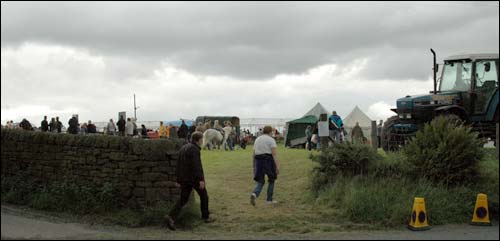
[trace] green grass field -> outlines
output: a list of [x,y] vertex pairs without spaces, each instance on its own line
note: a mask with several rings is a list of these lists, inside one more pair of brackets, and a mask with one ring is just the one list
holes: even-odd
[[275,185],[275,192],[274,197],[279,203],[275,205],[270,205],[265,203],[267,184],[257,202],[256,208],[250,204],[249,198],[255,186],[253,179],[252,145],[245,150],[240,149],[232,152],[219,150],[207,151],[202,151],[202,158],[210,201],[210,208],[212,215],[217,221],[210,228],[217,227],[227,232],[233,231],[242,232],[270,232],[274,233],[285,232],[292,232],[303,233],[317,231],[332,231],[336,229],[335,219],[331,214],[315,207],[310,188],[310,177],[313,163],[309,158],[310,152],[302,149],[286,149],[280,145],[278,149],[278,158],[281,162],[280,173]]

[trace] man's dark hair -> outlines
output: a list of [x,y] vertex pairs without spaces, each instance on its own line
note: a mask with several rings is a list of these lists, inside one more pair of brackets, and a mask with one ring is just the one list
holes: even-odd
[[197,142],[201,139],[203,138],[203,134],[201,132],[197,131],[196,131],[192,133],[191,138],[192,143],[196,143]]

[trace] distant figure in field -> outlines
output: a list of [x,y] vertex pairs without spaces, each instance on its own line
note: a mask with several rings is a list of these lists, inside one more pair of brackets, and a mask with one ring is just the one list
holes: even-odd
[[62,131],[63,124],[62,123],[59,119],[59,117],[56,117],[57,129],[57,133],[61,133]]
[[114,119],[110,119],[107,125],[107,126],[106,130],[108,135],[115,135],[116,131],[116,126],[113,120]]
[[137,136],[139,134],[138,132],[138,128],[136,122],[136,118],[131,118],[133,126],[133,136]]
[[56,118],[51,118],[51,121],[49,125],[49,131],[53,133],[56,133],[57,131],[57,123],[55,119]]
[[311,125],[308,125],[305,131],[305,133],[307,140],[307,148],[310,152],[311,151],[312,145],[312,136],[313,134]]
[[178,128],[172,124],[170,124],[169,127],[170,127],[169,130],[170,137],[171,139],[176,138],[178,138],[178,130],[177,130]]
[[90,134],[96,134],[97,132],[96,126],[90,121],[92,120],[89,120],[88,123],[87,128],[87,132]]
[[41,131],[43,132],[47,132],[49,127],[48,126],[49,124],[47,120],[47,116],[44,116],[44,118],[42,122],[41,123]]
[[330,137],[333,143],[340,143],[341,141],[341,135],[343,124],[341,117],[339,115],[338,116],[336,111],[332,111],[332,115],[329,118],[329,123]]
[[194,133],[195,132],[197,127],[196,127],[194,123],[191,123],[193,124],[189,127],[188,132],[187,139],[188,137],[188,142],[191,142],[191,137],[192,133]]
[[33,130],[33,128],[31,124],[27,119],[23,119],[19,125],[19,127],[23,129],[24,130]]
[[165,126],[164,125],[163,121],[160,121],[160,124],[158,132],[159,136],[159,138],[165,138],[169,137],[167,135],[167,127]]
[[147,129],[143,123],[141,126],[141,135],[143,139],[145,139],[149,138],[147,134]]
[[127,136],[132,137],[134,134],[134,124],[132,122],[131,118],[127,118],[127,122],[125,126]]
[[85,134],[87,134],[88,130],[88,127],[86,122],[85,121],[82,125],[81,124],[80,133]]
[[68,132],[71,134],[78,134],[78,126],[79,124],[77,119],[76,116],[73,116],[68,122]]
[[378,125],[377,128],[377,134],[378,144],[378,148],[381,148],[381,138],[383,126],[383,122],[384,121],[380,120]]
[[279,173],[279,162],[277,158],[277,154],[276,150],[277,146],[276,141],[270,136],[272,131],[272,126],[265,126],[263,130],[263,134],[256,139],[254,145],[253,160],[254,158],[254,179],[257,183],[255,188],[253,192],[250,197],[250,201],[253,206],[257,205],[256,204],[256,200],[259,196],[262,190],[265,183],[265,176],[269,177],[268,178],[267,201],[268,204],[273,204],[278,203],[273,200],[274,189],[274,185]]
[[189,199],[191,193],[193,189],[197,192],[200,198],[200,203],[202,218],[206,224],[214,221],[209,218],[209,207],[208,209],[209,199],[206,187],[200,152],[201,148],[200,146],[203,141],[203,134],[199,132],[193,132],[191,139],[191,143],[185,144],[179,151],[179,161],[177,166],[176,175],[177,177],[176,186],[181,189],[181,193],[180,198],[176,204],[171,210],[169,214],[166,217],[166,223],[169,229],[175,230],[175,222],[182,208],[185,206]]
[[356,124],[353,128],[351,132],[351,139],[353,144],[357,144],[364,143],[364,135],[362,129],[359,125],[359,122],[356,122]]
[[126,123],[123,116],[120,116],[120,118],[118,122],[117,123],[119,134],[121,136],[125,136],[125,129]]
[[189,130],[188,129],[187,125],[186,125],[184,120],[182,120],[182,122],[179,128],[178,133],[178,137],[181,139],[187,140]]

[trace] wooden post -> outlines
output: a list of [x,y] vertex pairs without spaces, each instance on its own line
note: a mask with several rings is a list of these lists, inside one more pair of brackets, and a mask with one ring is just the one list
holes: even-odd
[[[321,150],[328,148],[328,136],[320,136],[319,140],[320,142]],[[327,115],[328,114],[320,114],[320,119],[319,121],[323,123],[326,123],[328,118]],[[327,133],[323,133],[321,134],[325,134]]]
[[496,126],[496,146],[497,152],[496,150],[497,157],[497,161],[499,158],[499,143],[500,145],[499,140],[499,124],[497,121]]
[[378,147],[377,129],[377,125],[376,121],[371,121],[371,143],[373,148],[377,149]]

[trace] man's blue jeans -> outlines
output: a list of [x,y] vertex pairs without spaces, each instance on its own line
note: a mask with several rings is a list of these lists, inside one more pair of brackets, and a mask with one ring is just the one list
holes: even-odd
[[[267,192],[267,201],[273,201],[273,197],[274,187],[275,180],[269,180]],[[255,193],[258,198],[263,188],[264,184],[264,183],[257,182],[257,184],[254,190],[254,194]]]

